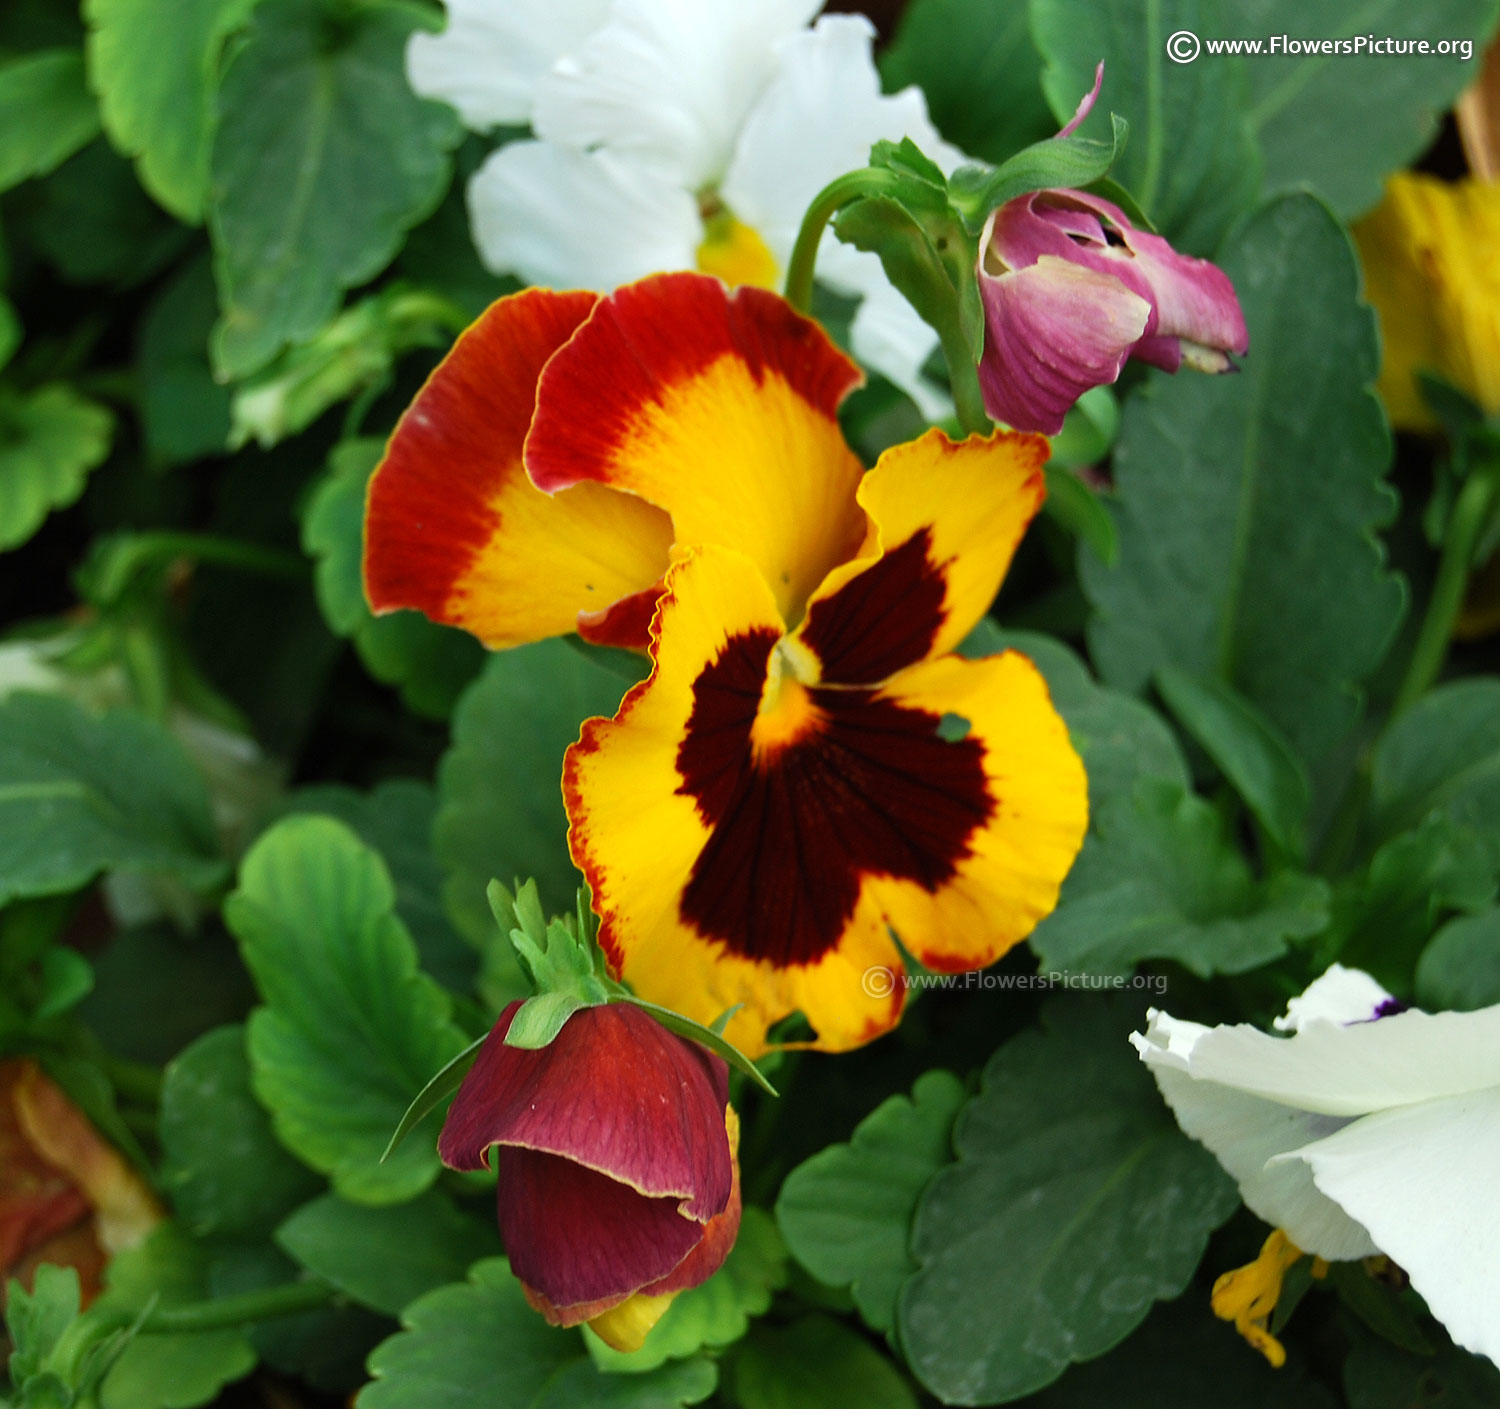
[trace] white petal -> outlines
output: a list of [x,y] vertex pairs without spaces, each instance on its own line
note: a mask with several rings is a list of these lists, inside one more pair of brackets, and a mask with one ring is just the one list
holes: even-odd
[[1361,970],[1348,968],[1335,963],[1300,995],[1289,1002],[1286,1014],[1273,1021],[1277,1030],[1296,1032],[1306,1023],[1316,1019],[1345,1024],[1370,1020],[1391,997],[1370,975]]
[[1316,1187],[1310,1169],[1296,1161],[1270,1163],[1274,1157],[1308,1144],[1347,1124],[1342,1118],[1312,1114],[1195,1079],[1170,1065],[1153,1062],[1148,1049],[1141,1048],[1162,1093],[1184,1132],[1207,1147],[1236,1181],[1245,1204],[1265,1222],[1284,1229],[1298,1248],[1333,1260],[1371,1255],[1377,1249],[1366,1230]]
[[536,84],[555,62],[605,22],[611,0],[447,0],[447,29],[436,35],[418,32],[409,41],[406,58],[409,83],[418,94],[450,102],[471,129],[482,131],[499,124],[522,125],[531,121]]
[[540,137],[583,148],[601,145],[637,157],[695,191],[724,175],[737,131],[774,68],[776,41],[799,30],[817,10],[822,0],[618,0],[607,23],[538,85],[534,126]]
[[483,260],[495,272],[513,272],[528,282],[550,287],[606,290],[654,272],[693,267],[703,228],[694,199],[674,183],[609,153],[586,153],[541,142],[517,142],[496,151],[473,176],[468,192],[472,230]]
[[923,375],[922,368],[938,345],[938,336],[899,292],[886,282],[876,255],[862,255],[875,263],[875,277],[880,282],[864,297],[853,319],[850,335],[852,349],[859,362],[882,374],[911,397],[927,421],[938,421],[953,415],[952,399]]
[[1299,1152],[1320,1189],[1368,1228],[1377,1245],[1409,1273],[1412,1283],[1457,1343],[1500,1363],[1500,1200],[1496,1196],[1500,1154],[1500,1089],[1490,1089],[1370,1116]]
[[[929,118],[921,91],[913,87],[891,96],[883,95],[871,53],[872,27],[861,15],[825,15],[812,30],[799,33],[779,45],[777,70],[744,123],[721,193],[736,216],[756,229],[781,264],[786,264],[806,207],[828,182],[849,171],[866,165],[873,142],[909,136],[941,166],[949,170],[963,155],[942,142]],[[822,250],[825,260],[836,240],[825,234]]]
[[1155,1012],[1151,1015],[1146,1039],[1161,1055],[1147,1059],[1187,1071],[1190,1075],[1301,1109],[1330,1115],[1357,1116],[1399,1105],[1489,1088],[1500,1071],[1500,1009],[1500,1005],[1474,1012],[1430,1014],[1412,1010],[1374,1021],[1345,1025],[1315,1019],[1290,1038],[1273,1037],[1245,1024],[1204,1029]]

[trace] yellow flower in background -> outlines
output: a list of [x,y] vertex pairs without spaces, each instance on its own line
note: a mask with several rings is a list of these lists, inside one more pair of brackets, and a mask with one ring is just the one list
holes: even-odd
[[1500,183],[1472,179],[1452,184],[1423,174],[1401,172],[1390,178],[1382,204],[1353,229],[1366,272],[1367,296],[1379,315],[1384,351],[1379,388],[1395,427],[1431,431],[1437,424],[1423,402],[1414,376],[1420,369],[1436,373],[1470,396],[1489,414],[1500,410]]

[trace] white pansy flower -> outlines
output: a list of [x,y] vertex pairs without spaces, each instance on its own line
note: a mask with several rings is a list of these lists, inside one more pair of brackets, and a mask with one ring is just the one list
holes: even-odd
[[[498,63],[490,42],[481,40],[480,12],[501,5],[450,0],[451,25],[461,25],[460,39],[442,50],[447,35],[414,38],[408,64],[414,86],[429,96],[447,96],[474,127],[494,123],[502,101],[479,102],[486,72],[500,72],[508,121],[529,120],[536,139],[509,144],[492,155],[470,181],[469,202],[474,239],[488,267],[549,287],[606,289],[663,270],[698,268],[735,282],[777,287],[783,281],[803,214],[815,195],[833,178],[865,164],[873,142],[909,137],[948,172],[963,159],[934,129],[918,88],[884,96],[872,56],[873,28],[861,15],[827,16],[807,27],[821,0],[617,0],[603,8],[562,0],[544,27],[524,2],[507,22],[527,35],[526,62]],[[832,290],[861,300],[850,334],[855,356],[911,394],[930,419],[952,411],[946,394],[921,375],[937,337],[886,279],[878,258],[843,245],[830,235],[821,242],[817,276]],[[570,28],[576,37],[539,74],[531,60]],[[526,117],[517,119],[514,96],[529,83]]]
[[613,0],[447,0],[447,25],[440,34],[414,33],[406,54],[408,80],[416,93],[450,103],[470,129],[482,132],[499,125],[525,125],[531,123],[537,84],[564,55],[578,47],[607,20]]
[[[1469,1013],[1404,1011],[1367,974],[1335,965],[1296,1000],[1276,1026],[1293,1035],[1279,1038],[1244,1024],[1210,1028],[1151,1010],[1146,1033],[1131,1036],[1183,1130],[1209,1148],[1238,1183],[1247,1207],[1286,1234],[1278,1252],[1283,1267],[1298,1250],[1339,1261],[1383,1252],[1401,1266],[1456,1343],[1500,1362],[1500,1202],[1495,1195],[1500,1167],[1500,1005]],[[1259,1331],[1240,1325],[1269,1355],[1274,1344],[1255,1315]]]

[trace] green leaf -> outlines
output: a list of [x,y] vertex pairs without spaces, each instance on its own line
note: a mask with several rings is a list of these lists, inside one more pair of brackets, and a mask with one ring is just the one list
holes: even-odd
[[590,1328],[584,1331],[585,1344],[595,1364],[606,1371],[636,1373],[653,1370],[670,1359],[683,1359],[705,1348],[721,1348],[742,1339],[751,1321],[769,1308],[773,1295],[786,1281],[786,1249],[771,1217],[758,1207],[745,1206],[736,1242],[721,1268],[705,1282],[678,1295],[637,1352],[622,1353],[606,1345]]
[[743,1342],[735,1346],[725,1368],[726,1390],[737,1409],[844,1409],[852,1404],[864,1409],[917,1409],[918,1399],[911,1385],[896,1367],[859,1334],[829,1316],[816,1314],[805,1316],[785,1327],[755,1326]]
[[404,1111],[381,1156],[382,1162],[388,1160],[413,1129],[438,1106],[444,1097],[457,1090],[489,1034],[473,1040],[440,1068],[423,1086]]
[[1297,195],[1269,205],[1240,230],[1221,262],[1235,284],[1249,327],[1251,353],[1239,377],[1155,375],[1127,406],[1114,460],[1120,557],[1113,570],[1081,554],[1080,578],[1096,613],[1089,629],[1090,650],[1106,682],[1136,691],[1164,664],[1229,683],[1281,729],[1314,772],[1352,727],[1360,707],[1359,686],[1380,662],[1403,608],[1403,584],[1387,571],[1375,531],[1390,515],[1394,500],[1382,480],[1391,449],[1383,415],[1369,387],[1379,359],[1371,311],[1358,301],[1359,278],[1348,236],[1317,200]]
[[1201,976],[1248,971],[1281,957],[1291,941],[1320,933],[1328,923],[1329,888],[1321,880],[1288,872],[1257,882],[1241,853],[1226,839],[1222,820],[1211,806],[1176,783],[1146,778],[1131,793],[1112,796],[1093,820],[1094,836],[1065,882],[1060,904],[1030,938],[1043,970],[1125,975],[1145,959],[1170,959]]
[[178,0],[166,9],[154,0],[85,0],[85,16],[90,26],[87,50],[91,84],[99,94],[104,125],[117,150],[136,159],[141,183],[169,212],[191,225],[200,222],[209,187],[209,162],[219,61],[226,39],[246,21],[257,0]]
[[[1071,470],[1095,466],[1107,456],[1118,433],[1120,416],[1119,403],[1110,385],[1102,385],[1086,390],[1066,414],[1062,430],[1051,439],[1051,457],[1049,467],[1061,466]],[[1112,561],[1113,549],[1105,558],[1107,564]],[[1110,539],[1113,543],[1113,529],[1111,524]],[[1052,491],[1049,481],[1049,497]]]
[[903,1282],[918,1269],[909,1249],[910,1228],[919,1197],[931,1178],[952,1159],[951,1127],[965,1096],[962,1082],[948,1071],[932,1070],[918,1079],[910,1097],[891,1096],[858,1124],[849,1143],[831,1145],[798,1166],[786,1177],[776,1204],[776,1217],[793,1255],[817,1280],[833,1286],[851,1286],[855,1303],[868,1326],[889,1336],[895,1324],[897,1296]]
[[1030,37],[1026,5],[1009,0],[914,0],[903,10],[896,34],[879,59],[883,82],[888,93],[915,83],[923,89],[932,120],[947,140],[980,161],[999,162],[1031,143],[1052,136],[1056,129],[1040,87],[1041,60]]
[[383,442],[371,438],[344,442],[331,453],[328,472],[307,502],[302,531],[304,549],[317,560],[315,583],[319,604],[330,629],[353,641],[364,665],[376,679],[399,687],[410,708],[436,718],[447,718],[460,694],[475,677],[484,659],[484,649],[467,633],[433,623],[412,610],[374,617],[365,599],[362,576],[362,539],[366,485],[383,452]]
[[[1308,8],[1297,0],[1234,0],[1234,34],[1247,36],[1388,37],[1428,39],[1474,37],[1474,56],[1465,62],[1453,55],[1261,54],[1245,65],[1249,82],[1250,118],[1265,159],[1266,190],[1272,194],[1310,183],[1343,217],[1354,218],[1378,202],[1384,176],[1419,156],[1432,143],[1445,109],[1475,75],[1484,37],[1493,30],[1497,11],[1495,0],[1433,0],[1417,9],[1399,0],[1322,0],[1313,23]],[[1197,66],[1219,68],[1219,59]]]
[[998,1050],[985,1069],[982,1090],[960,1111],[954,1137],[959,1160],[935,1176],[919,1205],[911,1246],[922,1269],[902,1287],[897,1323],[911,1369],[930,1390],[951,1402],[996,1403],[1019,1397],[1053,1381],[1070,1363],[1098,1356],[1131,1332],[1157,1301],[1177,1296],[1192,1277],[1209,1235],[1239,1204],[1235,1187],[1208,1152],[1179,1131],[1148,1073],[1124,1039],[1140,1008],[1072,997],[1045,1006],[1041,1024]]
[[[389,1319],[340,1298],[312,1310],[260,1320],[247,1328],[248,1339],[266,1367],[294,1376],[314,1387],[337,1394],[342,1403],[365,1379],[364,1362],[370,1350],[390,1333]],[[212,1245],[209,1273],[210,1290],[216,1298],[263,1292],[299,1284],[299,1265],[264,1239],[246,1242],[217,1242]]]
[[322,1182],[276,1142],[267,1112],[254,1098],[244,1029],[237,1025],[218,1028],[191,1044],[167,1066],[162,1086],[159,1131],[163,1152],[163,1182],[176,1213],[187,1230],[200,1237],[265,1238],[290,1209],[310,1197]]
[[225,452],[229,431],[229,389],[215,380],[208,362],[208,340],[218,310],[211,263],[205,254],[186,265],[150,304],[142,321],[137,367],[140,379],[141,413],[148,452],[156,463],[175,464]]
[[1312,790],[1305,770],[1279,729],[1232,687],[1213,677],[1198,678],[1171,666],[1163,666],[1154,675],[1158,691],[1186,732],[1205,750],[1271,838],[1287,854],[1299,860],[1305,855],[1307,817]]
[[1046,494],[1044,511],[1107,566],[1114,564],[1119,553],[1113,520],[1098,494],[1082,478],[1053,459],[1045,466]]
[[1409,996],[1419,956],[1441,918],[1452,910],[1477,911],[1489,905],[1496,895],[1493,841],[1439,813],[1429,816],[1423,824],[1386,842],[1375,854],[1365,874],[1343,884],[1336,898],[1334,922],[1324,943],[1330,955],[1370,972],[1383,986],[1399,996]]
[[374,0],[355,9],[325,0],[260,0],[245,41],[237,47],[223,74],[212,160],[214,200],[209,211],[224,315],[213,342],[215,365],[227,377],[242,378],[267,363],[286,343],[309,340],[335,314],[341,291],[371,279],[395,256],[403,233],[435,208],[451,178],[448,152],[462,136],[456,113],[447,105],[416,97],[404,76],[404,48],[422,13],[392,0]]
[[1154,710],[1135,698],[1097,684],[1082,660],[1069,648],[1052,637],[1036,633],[1003,631],[988,617],[960,646],[961,653],[973,659],[1013,648],[1029,658],[1044,675],[1053,702],[1067,723],[1071,740],[1086,765],[1091,816],[1097,816],[1108,798],[1120,793],[1129,794],[1140,778],[1156,778],[1188,786],[1188,768],[1171,730]]
[[394,1317],[419,1296],[447,1283],[462,1281],[469,1266],[479,1258],[500,1254],[499,1233],[491,1218],[483,1220],[459,1211],[448,1198],[431,1191],[400,1207],[372,1208],[349,1203],[330,1192],[300,1207],[276,1230],[275,1243],[306,1269],[361,1304]]
[[453,715],[452,743],[438,769],[439,810],[434,827],[434,848],[445,873],[444,898],[450,918],[470,942],[481,948],[493,938],[495,926],[485,894],[491,878],[535,877],[545,908],[554,912],[571,901],[581,881],[567,853],[567,824],[559,783],[564,749],[578,737],[579,722],[592,715],[613,716],[629,684],[608,667],[555,639],[493,655],[460,701]]
[[666,1409],[701,1402],[714,1391],[717,1376],[712,1361],[697,1357],[635,1377],[604,1374],[587,1359],[576,1334],[548,1326],[530,1306],[503,1259],[486,1259],[469,1270],[469,1281],[430,1292],[405,1309],[401,1320],[405,1329],[376,1348],[368,1362],[374,1380],[360,1392],[356,1409],[473,1409],[477,1387],[481,1387],[487,1409]]
[[430,839],[437,798],[430,785],[411,779],[389,779],[366,793],[338,786],[322,786],[299,790],[288,797],[288,812],[322,814],[340,820],[382,856],[395,886],[398,914],[411,933],[420,954],[422,968],[449,989],[464,993],[473,983],[478,955],[457,935],[443,911],[441,900],[442,875],[431,848]]
[[1242,61],[1225,54],[1191,65],[1175,64],[1166,53],[1167,37],[1184,29],[1201,36],[1220,33],[1220,7],[1215,0],[1106,0],[1082,6],[1062,0],[1032,0],[1030,9],[1035,40],[1047,64],[1041,82],[1059,122],[1068,119],[1093,84],[1096,65],[1103,59],[1106,70],[1098,108],[1083,124],[1084,133],[1102,132],[1101,108],[1123,115],[1130,123],[1131,141],[1111,173],[1151,216],[1157,227],[1178,247],[1202,254],[1212,253],[1230,224],[1254,202],[1261,165],[1246,114],[1246,78]]
[[[0,370],[3,370],[21,344],[24,334],[19,318],[10,302],[0,294]],[[3,253],[0,253],[0,275],[3,275]]]
[[1444,1409],[1489,1409],[1500,1400],[1500,1369],[1482,1357],[1449,1346],[1434,1356],[1415,1355],[1376,1337],[1366,1335],[1357,1342],[1343,1366],[1343,1381],[1349,1409],[1405,1409],[1418,1405],[1440,1406]]
[[1383,736],[1373,756],[1371,809],[1374,835],[1387,838],[1437,812],[1483,837],[1496,865],[1500,865],[1500,680],[1478,678],[1439,686],[1395,721]]
[[76,951],[65,947],[52,947],[43,952],[38,961],[40,988],[33,1010],[34,1019],[41,1021],[61,1015],[77,1005],[91,992],[94,985],[94,971],[89,961]]
[[18,897],[66,893],[80,888],[102,871],[168,872],[198,890],[215,884],[224,873],[203,781],[182,747],[160,726],[125,710],[94,717],[64,697],[16,694],[0,701],[0,904]]
[[16,235],[57,269],[64,281],[79,284],[109,284],[127,289],[149,280],[180,255],[192,238],[192,232],[172,220],[142,191],[132,166],[98,137],[52,173],[17,192],[7,203],[7,218],[13,217]]
[[1417,1001],[1424,1009],[1470,1011],[1500,1003],[1500,910],[1491,909],[1452,921],[1439,930],[1422,953],[1415,973]]
[[1212,1315],[1207,1291],[1194,1288],[1175,1301],[1157,1306],[1139,1329],[1108,1354],[1069,1369],[1054,1385],[1026,1401],[1027,1409],[1169,1409],[1304,1409],[1339,1409],[1340,1402],[1319,1383],[1303,1373],[1291,1346],[1289,1363],[1276,1370],[1234,1338],[1232,1330]]
[[428,1186],[439,1172],[434,1138],[411,1141],[382,1165],[381,1156],[414,1091],[463,1046],[463,1036],[451,1022],[448,996],[419,970],[415,946],[394,911],[395,891],[380,858],[340,824],[322,817],[293,817],[280,822],[257,842],[242,863],[239,889],[226,901],[225,916],[266,1004],[249,1018],[249,1046],[254,1094],[270,1110],[278,1139],[305,1162],[330,1176],[337,1192],[354,1201],[379,1204],[409,1200]]
[[0,387],[0,552],[15,547],[29,539],[52,510],[70,505],[81,495],[88,475],[108,455],[114,422],[108,411],[64,385],[52,384],[25,396]]
[[233,941],[218,932],[184,937],[174,926],[164,921],[119,933],[94,960],[96,987],[79,1009],[79,1016],[112,1055],[161,1067],[193,1041],[215,1027],[239,1021],[254,1003],[254,990]]
[[[228,1330],[141,1334],[130,1341],[102,1383],[100,1409],[190,1409],[214,1399],[223,1386],[246,1375],[255,1367],[257,1356],[242,1330]],[[175,1223],[162,1223],[140,1247],[114,1256],[106,1272],[107,1289],[95,1304],[99,1310],[133,1312],[202,1300],[208,1295],[206,1254]]]
[[5,191],[27,179],[47,174],[90,141],[99,131],[100,119],[96,106],[85,85],[83,57],[72,48],[57,48],[31,53],[0,63],[0,191]]

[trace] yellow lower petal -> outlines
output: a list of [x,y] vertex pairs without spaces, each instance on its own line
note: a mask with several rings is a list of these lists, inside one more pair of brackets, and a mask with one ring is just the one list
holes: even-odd
[[665,1313],[678,1293],[653,1294],[637,1293],[615,1307],[587,1322],[590,1328],[610,1347],[621,1352],[633,1352],[641,1348],[650,1332]]
[[1080,850],[1088,819],[1086,773],[1037,668],[1021,654],[1008,651],[1002,655],[973,661],[951,656],[919,665],[897,675],[881,693],[899,703],[968,721],[968,736],[983,744],[984,773],[997,804],[994,816],[970,838],[969,850],[951,881],[931,891],[912,883],[875,877],[869,890],[906,949],[928,967],[949,973],[989,965],[1027,936],[1056,905],[1060,887]]
[[878,684],[900,668],[953,650],[990,608],[1023,534],[1045,498],[1043,468],[1051,451],[1045,437],[1008,432],[956,442],[935,428],[914,441],[888,449],[860,484],[858,498],[873,526],[859,557],[830,572],[809,604],[808,617],[796,636],[822,664],[822,678],[844,684]]

